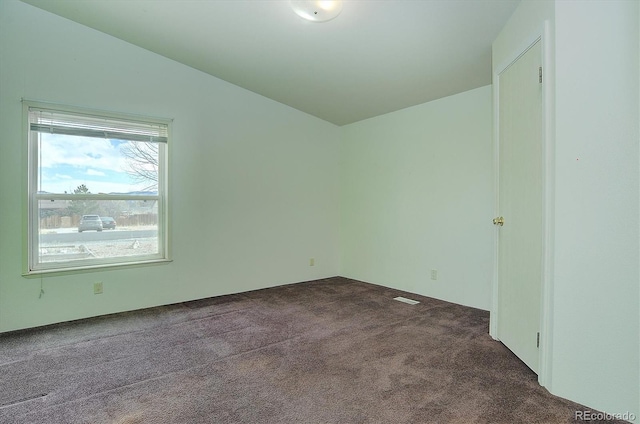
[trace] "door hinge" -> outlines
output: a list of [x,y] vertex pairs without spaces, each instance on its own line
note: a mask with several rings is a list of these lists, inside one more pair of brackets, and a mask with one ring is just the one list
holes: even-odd
[[539,67],[539,83],[542,83],[543,81],[543,72],[542,67]]
[[540,332],[537,332],[536,343],[537,348],[539,348],[540,344]]

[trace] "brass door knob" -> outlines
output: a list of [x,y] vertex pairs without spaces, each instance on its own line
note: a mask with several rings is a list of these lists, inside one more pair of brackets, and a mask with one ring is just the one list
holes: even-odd
[[501,216],[493,219],[493,224],[496,225],[503,226],[504,224],[504,218]]

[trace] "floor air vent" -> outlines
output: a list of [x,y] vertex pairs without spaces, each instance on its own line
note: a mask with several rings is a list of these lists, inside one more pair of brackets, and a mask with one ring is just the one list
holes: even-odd
[[414,305],[420,303],[419,301],[414,300],[399,296],[400,297],[395,297],[394,300],[395,300],[412,305]]

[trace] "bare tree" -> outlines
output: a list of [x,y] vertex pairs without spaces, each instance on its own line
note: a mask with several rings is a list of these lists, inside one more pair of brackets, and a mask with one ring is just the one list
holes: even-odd
[[146,191],[158,190],[158,144],[150,142],[136,142],[130,141],[120,146],[120,152],[126,159],[127,165],[125,171],[133,180],[141,183],[148,184],[144,189]]

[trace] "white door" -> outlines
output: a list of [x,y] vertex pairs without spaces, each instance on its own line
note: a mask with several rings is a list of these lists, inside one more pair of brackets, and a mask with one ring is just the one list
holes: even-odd
[[498,298],[497,331],[498,339],[517,355],[527,366],[537,373],[539,362],[538,344],[540,328],[543,244],[543,133],[542,108],[541,57],[541,42],[538,41],[499,75],[498,135],[499,151],[499,213],[504,223],[494,221],[498,226]]

